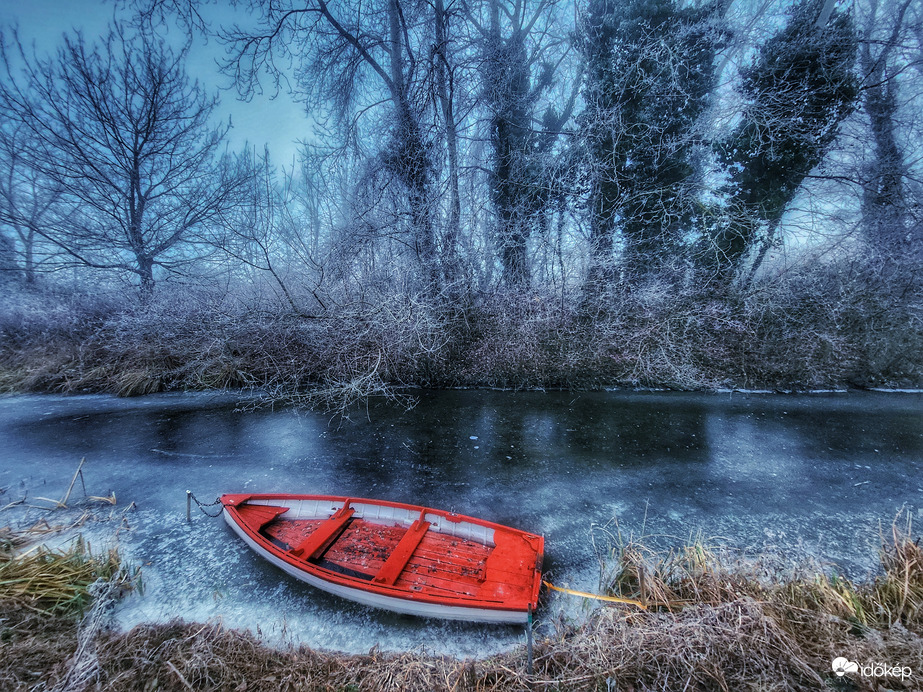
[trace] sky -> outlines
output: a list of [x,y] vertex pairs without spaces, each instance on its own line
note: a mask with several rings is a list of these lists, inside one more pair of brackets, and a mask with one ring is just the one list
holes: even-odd
[[[255,97],[251,103],[240,102],[227,77],[219,73],[216,61],[223,56],[223,48],[213,38],[206,43],[200,39],[191,48],[187,71],[211,93],[220,92],[221,104],[215,113],[225,123],[230,116],[233,127],[229,135],[229,145],[233,151],[239,151],[248,143],[262,152],[264,144],[269,146],[273,162],[278,166],[291,167],[298,148],[296,141],[310,139],[310,122],[303,104],[299,104],[287,93],[281,93],[273,100],[267,96]],[[77,29],[82,30],[87,38],[94,38],[104,33],[115,12],[114,3],[101,0],[0,0],[0,24],[6,32],[15,25],[19,27],[20,36],[26,44],[35,43],[40,53],[54,51],[64,33]],[[227,9],[215,21],[229,24],[234,21],[233,10]]]

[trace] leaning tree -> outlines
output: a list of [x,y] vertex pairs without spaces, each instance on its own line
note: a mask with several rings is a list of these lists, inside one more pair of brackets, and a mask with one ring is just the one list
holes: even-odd
[[[790,8],[788,24],[763,45],[751,65],[743,70],[739,91],[746,103],[740,124],[717,146],[720,161],[727,167],[729,178],[728,192],[729,208],[740,211],[713,235],[710,256],[714,265],[726,279],[741,273],[744,287],[750,283],[773,241],[783,216],[805,179],[823,159],[837,135],[840,123],[854,110],[857,92],[854,69],[857,52],[857,37],[850,13],[836,11],[832,0],[802,0]],[[757,254],[748,270],[741,271],[752,250]]]
[[[433,293],[441,281],[434,211],[432,138],[425,121],[431,105],[429,82],[432,77],[428,52],[432,46],[432,16],[407,0],[379,0],[370,3],[348,0],[269,1],[255,0],[250,5],[257,18],[255,26],[234,26],[219,33],[229,52],[224,69],[233,76],[240,95],[246,99],[262,89],[261,79],[286,80],[291,69],[295,78],[294,95],[305,102],[317,119],[329,120],[334,148],[343,154],[357,155],[364,160],[371,202],[357,212],[360,226],[368,223],[388,192],[397,222],[386,232],[409,249],[425,291]],[[192,17],[178,2],[166,3],[182,17]],[[365,153],[369,148],[377,152],[370,157]]]

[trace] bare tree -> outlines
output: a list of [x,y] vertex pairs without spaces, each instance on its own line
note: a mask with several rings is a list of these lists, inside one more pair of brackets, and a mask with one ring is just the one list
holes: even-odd
[[433,65],[435,94],[438,100],[444,125],[444,136],[448,161],[447,186],[449,195],[447,220],[443,240],[442,261],[444,278],[450,286],[457,281],[460,269],[460,259],[458,255],[459,237],[461,233],[461,202],[458,122],[456,112],[455,66],[452,57],[450,29],[454,14],[446,8],[444,0],[434,0],[433,11],[435,31],[433,48],[431,54]]
[[[295,215],[300,205],[294,199],[294,172],[284,175],[281,185],[277,172],[271,164],[268,149],[261,156],[250,150],[245,155],[243,166],[249,173],[242,204],[230,211],[222,225],[226,232],[220,243],[221,250],[242,266],[268,275],[285,302],[296,316],[306,318],[317,317],[328,308],[319,292],[324,278],[324,266],[316,258],[318,243],[311,233],[303,233],[303,219],[297,219]],[[305,307],[304,294],[309,294],[312,299],[310,307]]]
[[60,205],[61,189],[26,162],[25,155],[34,145],[28,141],[28,130],[20,123],[6,121],[0,125],[0,164],[3,172],[0,176],[0,226],[8,231],[3,237],[2,246],[5,255],[0,268],[20,274],[26,284],[35,284],[37,272],[55,255],[54,245],[46,242]]
[[362,120],[383,105],[390,106],[382,120],[388,133],[376,159],[385,171],[378,179],[390,178],[400,186],[405,201],[408,243],[417,259],[424,283],[434,289],[439,281],[437,248],[433,218],[431,145],[422,115],[428,107],[426,84],[426,48],[431,44],[430,20],[399,0],[386,0],[368,5],[352,0],[313,0],[305,4],[256,0],[251,5],[259,14],[259,25],[256,29],[235,27],[220,34],[230,50],[226,70],[234,76],[240,93],[247,98],[262,89],[260,77],[267,74],[278,84],[287,77],[286,67],[277,65],[277,59],[293,62],[300,95],[315,111],[334,114],[343,146],[358,148],[367,143],[361,131]]
[[156,278],[155,268],[173,272],[206,246],[202,242],[225,209],[233,204],[243,179],[234,170],[229,157],[218,157],[227,127],[213,128],[212,117],[217,101],[187,77],[184,68],[186,49],[175,52],[148,31],[129,31],[116,23],[99,43],[88,44],[81,32],[69,35],[55,54],[44,58],[27,53],[17,38],[2,43],[3,80],[0,90],[0,107],[5,117],[19,124],[36,143],[23,160],[60,191],[60,203],[70,209],[65,220],[47,234],[76,263],[95,268],[129,272],[137,277],[143,300],[151,296]]

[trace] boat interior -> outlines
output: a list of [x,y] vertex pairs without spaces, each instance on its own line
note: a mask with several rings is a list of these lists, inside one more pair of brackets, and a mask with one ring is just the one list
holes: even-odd
[[236,507],[242,519],[266,540],[293,560],[376,585],[449,598],[474,598],[498,601],[530,599],[537,550],[521,532],[476,524],[450,513],[426,509],[417,510],[350,500],[263,500],[253,499]]

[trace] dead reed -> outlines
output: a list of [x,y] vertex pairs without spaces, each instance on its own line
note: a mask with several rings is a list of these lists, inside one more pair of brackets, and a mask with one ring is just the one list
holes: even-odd
[[69,298],[45,293],[12,296],[0,310],[0,392],[111,392],[125,397],[169,390],[238,389],[260,391],[266,404],[291,403],[326,409],[349,409],[371,397],[393,399],[402,387],[488,386],[517,389],[542,387],[592,389],[616,385],[701,390],[729,387],[798,390],[851,386],[919,387],[923,381],[923,342],[919,291],[908,297],[910,307],[896,311],[890,303],[872,300],[840,274],[818,273],[763,284],[751,296],[719,297],[707,286],[679,291],[665,284],[609,295],[596,311],[544,292],[479,294],[457,303],[444,304],[386,289],[370,302],[349,300],[312,320],[277,304],[259,305],[258,297],[188,289],[161,296],[143,309],[123,296]]
[[52,550],[40,545],[21,553],[16,553],[14,548],[26,543],[29,538],[22,532],[14,532],[7,528],[0,532],[3,537],[3,545],[13,546],[11,550],[0,553],[0,601],[6,605],[26,609],[45,614],[62,613],[79,613],[90,603],[89,586],[98,579],[108,580],[119,573],[121,559],[117,550],[113,549],[101,556],[92,554],[89,545],[79,536],[66,547],[59,550]]
[[0,527],[0,564],[11,560],[16,550],[29,542],[28,538],[21,532],[15,531],[9,527]]
[[35,542],[66,527],[53,526],[42,520],[30,528],[18,530],[7,527],[0,528],[0,682],[1,690],[43,689],[66,674],[68,667],[66,663],[77,648],[79,617],[93,600],[94,585],[106,582],[119,589],[131,587],[131,580],[117,551],[113,549],[102,555],[93,554],[88,544],[79,536],[63,549],[53,550]]
[[603,574],[603,588],[614,595],[641,600],[651,608],[673,611],[691,604],[718,605],[746,598],[757,600],[772,608],[786,612],[801,609],[847,620],[859,627],[885,629],[897,624],[920,633],[923,626],[923,550],[918,539],[912,539],[912,520],[909,514],[895,519],[887,533],[883,531],[879,558],[882,570],[870,580],[856,583],[841,575],[817,571],[808,578],[793,573],[782,576],[764,574],[757,562],[730,565],[699,540],[661,555],[639,542],[629,540],[611,550],[615,560]]
[[[804,571],[784,577],[757,564],[732,561],[698,541],[662,555],[637,541],[624,544],[613,556],[611,591],[647,600],[648,611],[622,606],[599,608],[579,623],[549,613],[538,628],[532,675],[526,675],[525,647],[476,662],[434,655],[422,650],[388,654],[375,649],[358,656],[300,648],[278,650],[266,646],[250,633],[225,629],[219,624],[174,623],[142,625],[123,633],[108,630],[96,636],[95,690],[278,692],[302,690],[361,691],[452,691],[511,692],[515,690],[595,690],[640,692],[644,690],[758,691],[845,690],[920,690],[923,671],[923,548],[911,537],[909,520],[882,533],[881,570],[874,578],[857,583],[835,575],[804,576]],[[47,687],[68,677],[66,660],[78,645],[74,626],[49,630],[44,623],[60,621],[61,615],[10,616],[0,607],[0,638],[6,648],[0,667],[0,687],[27,690],[40,680]],[[858,676],[836,677],[830,664],[837,655],[859,662],[880,662],[912,668],[911,677],[880,680]],[[53,563],[70,575],[67,558]]]

